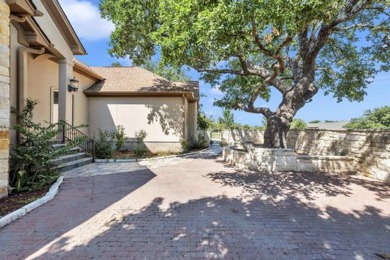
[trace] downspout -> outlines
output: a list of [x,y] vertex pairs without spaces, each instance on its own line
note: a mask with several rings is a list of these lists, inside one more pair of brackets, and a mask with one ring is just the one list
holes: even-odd
[[[19,113],[22,113],[24,107],[25,101],[25,97],[27,97],[27,89],[28,85],[27,70],[28,69],[27,62],[27,55],[28,53],[35,54],[42,54],[45,52],[45,48],[43,47],[40,49],[36,49],[24,47],[19,47],[17,51],[17,104],[17,108]],[[18,132],[16,134],[16,139],[19,144],[20,142],[20,136]],[[18,124],[19,123],[19,119],[17,119]]]
[[183,114],[183,139],[186,140],[187,140],[186,131],[186,111],[185,100],[185,96],[183,93],[182,98]]

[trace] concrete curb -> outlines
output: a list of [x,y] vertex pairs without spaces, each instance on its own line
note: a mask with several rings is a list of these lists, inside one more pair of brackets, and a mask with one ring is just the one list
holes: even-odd
[[28,204],[21,208],[4,216],[4,217],[0,218],[0,228],[1,228],[16,220],[25,215],[31,211],[39,207],[44,204],[53,199],[58,192],[59,188],[63,181],[64,177],[60,176],[57,180],[51,187],[47,193],[41,198]]
[[134,162],[151,161],[164,159],[179,158],[180,158],[197,154],[201,152],[207,151],[210,148],[206,148],[195,152],[186,153],[177,155],[165,156],[148,158],[140,159],[95,159],[95,163],[108,163],[127,162]]

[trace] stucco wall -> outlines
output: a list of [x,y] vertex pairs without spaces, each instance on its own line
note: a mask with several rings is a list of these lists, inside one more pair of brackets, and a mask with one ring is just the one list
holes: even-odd
[[197,128],[197,103],[189,103],[188,106],[188,137],[191,138],[197,138],[196,130]]
[[28,87],[27,98],[34,100],[38,100],[39,103],[36,107],[34,111],[34,121],[43,123],[45,122],[51,122],[51,114],[53,113],[51,105],[51,89],[58,89],[58,79],[59,69],[58,64],[46,58],[39,58],[34,59],[30,53],[28,56],[28,70],[27,74],[28,82]]
[[180,141],[183,137],[184,118],[183,101],[181,97],[89,97],[90,124],[90,135],[97,137],[99,129],[115,132],[117,124],[123,125],[126,131],[126,136],[131,140],[135,141],[135,133],[140,130],[145,130],[147,134],[145,141],[146,146],[153,152],[160,150],[168,150],[175,151],[180,149]]
[[[82,92],[85,90],[90,87],[96,81],[79,73],[75,72],[74,71],[74,75],[77,80],[79,80],[79,91],[74,93],[74,125],[76,126],[85,125],[85,124],[89,125],[90,123],[89,102],[89,98]],[[79,128],[80,132],[81,131],[88,135],[89,135],[89,127]]]
[[10,105],[9,98],[9,85],[10,81],[9,74],[9,56],[10,52],[9,47],[9,36],[10,32],[9,27],[9,7],[2,1],[0,1],[0,198],[8,195],[8,169],[9,147],[9,123],[10,119],[9,110]]

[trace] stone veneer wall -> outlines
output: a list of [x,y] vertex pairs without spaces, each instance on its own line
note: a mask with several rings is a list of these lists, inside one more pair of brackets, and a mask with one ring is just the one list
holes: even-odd
[[9,24],[9,8],[7,4],[2,0],[0,0],[0,198],[8,195],[8,170],[9,148],[9,111],[10,107],[9,98],[9,85],[10,81],[9,74],[9,37],[10,33]]
[[[353,163],[357,173],[363,175],[390,182],[390,130],[331,130],[307,129],[302,131],[298,130],[290,130],[287,140],[289,148],[295,149],[295,152],[302,155],[306,154],[323,156],[347,156],[353,159]],[[232,131],[224,131],[222,140],[226,144],[231,144],[243,142],[251,142],[259,144],[263,143],[263,132],[250,130],[234,130]]]

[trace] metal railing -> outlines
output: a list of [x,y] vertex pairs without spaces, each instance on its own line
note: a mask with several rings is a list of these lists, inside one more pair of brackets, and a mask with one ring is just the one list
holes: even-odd
[[94,163],[96,158],[95,151],[95,140],[91,138],[76,128],[64,121],[60,121],[60,126],[62,129],[62,139],[63,143],[70,142],[76,142],[78,147],[80,147],[84,152],[89,153],[92,157]]

